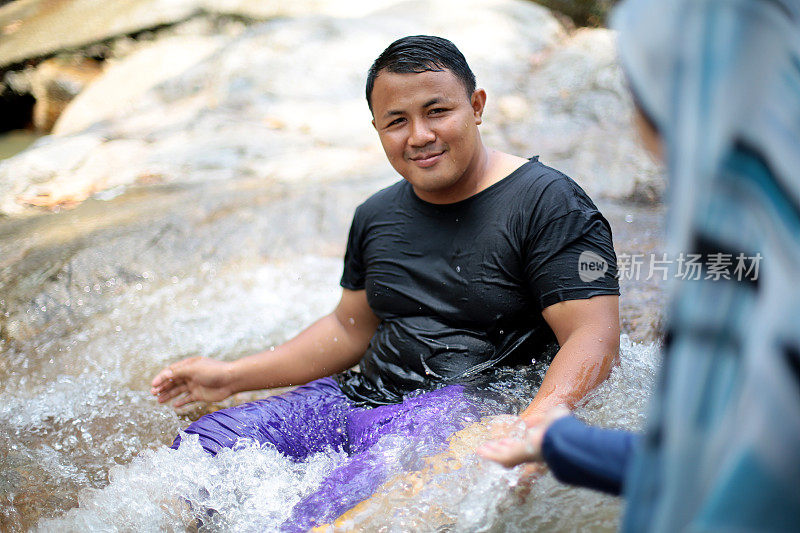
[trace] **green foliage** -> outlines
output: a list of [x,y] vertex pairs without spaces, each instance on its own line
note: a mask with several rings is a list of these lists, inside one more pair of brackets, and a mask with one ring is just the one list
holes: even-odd
[[557,12],[564,14],[574,22],[576,26],[587,26],[594,27],[605,26],[607,22],[607,17],[610,11],[618,0],[533,0],[537,3]]

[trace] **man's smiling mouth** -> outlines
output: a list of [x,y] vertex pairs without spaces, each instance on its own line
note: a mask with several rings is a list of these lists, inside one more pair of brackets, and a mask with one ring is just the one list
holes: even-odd
[[444,151],[439,151],[437,152],[430,152],[412,157],[409,159],[412,161],[419,167],[426,168],[434,165],[440,160],[444,153]]

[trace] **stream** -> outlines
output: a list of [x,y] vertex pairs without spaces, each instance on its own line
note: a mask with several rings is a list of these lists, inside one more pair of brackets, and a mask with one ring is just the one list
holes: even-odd
[[[274,531],[288,516],[293,505],[319,485],[325,475],[348,458],[333,449],[296,464],[268,448],[248,444],[210,459],[192,439],[177,452],[167,448],[176,433],[204,412],[264,395],[258,392],[239,395],[219,405],[188,408],[177,413],[149,395],[149,380],[166,364],[197,354],[230,360],[282,342],[334,307],[340,294],[341,257],[353,208],[386,182],[375,180],[290,185],[247,178],[200,184],[140,186],[103,192],[72,210],[0,220],[0,435],[0,531],[186,531],[194,518],[185,501],[206,505],[218,511],[202,527],[214,531]],[[396,495],[393,508],[364,513],[350,528],[373,531],[614,531],[619,523],[620,499],[558,484],[549,474],[537,479],[526,496],[515,490],[517,473],[479,460],[472,454],[456,470],[435,475],[425,489],[410,496]],[[623,334],[620,366],[576,409],[579,417],[607,427],[640,428],[658,364],[657,342],[661,325],[665,282],[642,278],[622,281]],[[654,253],[662,250],[662,207],[601,202],[600,207],[612,225],[617,253]],[[428,451],[411,443],[386,439],[379,444],[386,459],[400,470],[417,465]],[[511,375],[496,387],[507,395],[509,406],[523,405],[536,391],[519,376]]]

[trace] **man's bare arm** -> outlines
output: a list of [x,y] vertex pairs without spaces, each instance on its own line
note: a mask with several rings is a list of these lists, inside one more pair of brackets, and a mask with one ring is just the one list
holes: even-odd
[[589,392],[606,379],[618,358],[620,329],[619,322],[619,297],[615,295],[602,295],[587,299],[559,302],[544,309],[543,316],[557,337],[560,347],[547,372],[539,391],[532,402],[521,415],[528,425],[535,425],[550,408],[561,404],[571,408]]
[[366,291],[351,291],[345,289],[339,303],[333,312],[318,320],[295,337],[271,351],[262,352],[235,361],[233,373],[237,391],[298,385],[348,369],[356,364],[364,353],[379,322],[369,307],[366,297]]
[[380,320],[373,314],[367,302],[365,290],[353,291],[344,289],[339,303],[333,312],[321,318],[292,339],[275,348],[245,357],[233,362],[224,362],[206,358],[190,358],[171,365],[162,371],[153,379],[151,392],[163,403],[183,394],[175,403],[176,407],[195,401],[217,401],[240,391],[295,385],[301,384],[342,371],[355,365],[364,353]]

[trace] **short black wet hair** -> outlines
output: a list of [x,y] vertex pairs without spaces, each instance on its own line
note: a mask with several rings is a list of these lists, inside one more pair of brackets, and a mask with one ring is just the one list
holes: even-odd
[[420,73],[428,71],[438,72],[449,69],[463,84],[470,98],[477,87],[475,77],[464,56],[452,42],[441,37],[424,35],[401,37],[388,46],[378,57],[369,69],[366,85],[366,97],[369,108],[372,113],[371,95],[373,91],[375,80],[381,71],[385,70],[395,73]]

